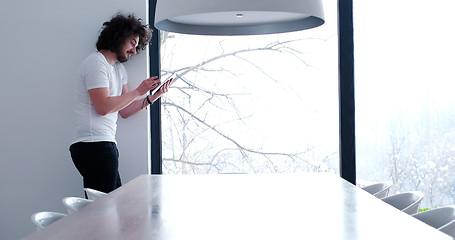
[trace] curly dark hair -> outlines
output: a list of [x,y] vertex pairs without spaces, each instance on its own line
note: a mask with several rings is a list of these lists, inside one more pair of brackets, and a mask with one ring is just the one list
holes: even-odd
[[109,21],[103,23],[102,30],[98,38],[96,45],[98,51],[103,49],[108,50],[115,52],[119,51],[126,38],[132,35],[136,35],[139,36],[139,42],[135,52],[139,53],[141,50],[145,50],[150,41],[152,34],[153,30],[148,27],[148,25],[143,25],[140,18],[137,18],[132,14],[125,16],[121,14],[118,14]]

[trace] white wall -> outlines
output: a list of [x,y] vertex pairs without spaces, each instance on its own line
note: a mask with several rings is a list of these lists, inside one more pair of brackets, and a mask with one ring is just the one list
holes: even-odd
[[[0,5],[1,52],[0,57],[0,187],[1,194],[0,211],[0,240],[20,239],[36,230],[30,220],[30,215],[35,212],[44,210],[61,212],[65,211],[61,202],[62,198],[68,196],[83,196],[82,179],[72,163],[68,149],[73,131],[72,86],[78,69],[84,58],[95,49],[96,40],[102,23],[120,10],[127,13],[134,12],[139,17],[146,20],[147,12],[147,0],[102,0],[92,1],[86,0],[70,1],[48,0],[1,0]],[[120,154],[120,171],[124,184],[139,174],[147,173],[147,134],[147,113],[144,111],[128,119],[119,121],[118,142]],[[126,64],[130,80],[130,89],[135,88],[147,75],[147,54],[143,52]]]

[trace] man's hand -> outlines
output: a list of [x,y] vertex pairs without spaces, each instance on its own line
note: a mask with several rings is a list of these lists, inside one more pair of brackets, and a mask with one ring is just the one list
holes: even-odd
[[151,90],[160,85],[161,81],[157,76],[153,76],[153,77],[147,79],[142,82],[136,89],[136,90],[139,94],[141,96],[147,93]]
[[160,97],[165,93],[168,92],[168,89],[173,80],[174,79],[172,79],[168,81],[161,86],[159,90],[152,95],[150,96],[150,100],[153,102]]

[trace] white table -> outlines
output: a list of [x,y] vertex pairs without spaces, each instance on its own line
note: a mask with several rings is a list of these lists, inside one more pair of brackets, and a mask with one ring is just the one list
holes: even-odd
[[293,239],[370,240],[378,239],[447,240],[452,238],[435,229],[392,207],[339,177],[327,174],[271,175],[254,175],[230,174],[228,175],[195,175],[187,176],[147,175],[140,176],[113,192],[97,200],[88,206],[49,226],[44,230],[29,235],[25,240],[44,239],[86,239],[120,239],[137,240],[142,239],[177,240],[252,239],[262,240],[266,239],[281,240]]

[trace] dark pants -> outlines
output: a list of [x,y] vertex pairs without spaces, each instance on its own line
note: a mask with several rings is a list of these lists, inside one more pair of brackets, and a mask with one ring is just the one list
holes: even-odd
[[107,193],[108,193],[121,186],[121,181],[118,169],[118,161],[119,153],[116,144],[112,142],[79,142],[71,145],[70,148],[71,157],[75,166],[83,177],[83,182],[84,188],[90,188]]

